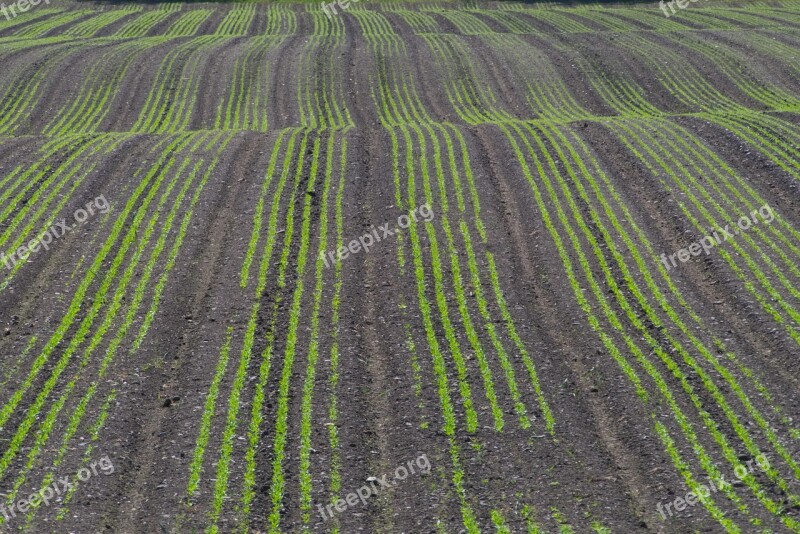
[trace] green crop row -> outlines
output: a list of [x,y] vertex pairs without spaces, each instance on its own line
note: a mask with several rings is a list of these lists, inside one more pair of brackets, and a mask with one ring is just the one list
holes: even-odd
[[[517,126],[514,121],[509,121],[505,113],[490,112],[492,106],[484,104],[493,101],[490,95],[482,95],[479,91],[459,89],[458,85],[464,85],[461,81],[452,80],[452,89],[448,93],[452,104],[457,109],[465,102],[472,101],[472,111],[461,113],[462,117],[469,122],[483,122],[481,115],[486,116],[487,111],[494,115],[494,120],[487,120],[484,122],[492,122],[504,128],[511,141],[512,132],[516,132],[523,144],[531,151],[531,147],[525,139],[524,132],[527,130],[532,139],[536,140],[540,147],[540,157],[549,162],[550,170],[555,177],[560,176],[559,167],[555,165],[554,161],[550,156],[552,149],[545,148],[545,144],[540,141],[541,134],[545,134],[548,138],[550,143],[555,142],[554,138],[546,133],[547,129],[539,133],[534,132],[529,126]],[[721,405],[723,411],[731,421],[738,435],[748,446],[753,454],[758,454],[761,450],[754,443],[742,424],[738,420],[717,388],[703,370],[689,355],[685,349],[680,349],[693,374],[699,374],[703,379],[706,386]],[[763,417],[757,411],[750,402],[747,397],[738,386],[736,381],[730,373],[717,365],[716,371],[721,372],[728,377],[729,385],[731,385],[738,394],[745,406],[754,416],[760,419],[762,427],[768,436],[773,435],[769,440],[781,457],[786,460],[791,467],[794,463],[788,453],[783,448],[778,437],[774,433],[772,429]],[[645,339],[651,338],[649,343],[654,352],[663,358],[665,358],[665,362],[673,374],[678,373],[679,369],[674,362],[667,358],[667,354],[659,346],[660,342],[656,339],[651,337],[643,327],[639,319],[633,314],[629,304],[625,304],[623,300],[618,300],[623,310],[629,310],[627,314],[629,319],[633,325],[639,325],[640,334],[644,335]],[[703,409],[697,400],[696,405],[715,439],[723,449],[728,460],[735,466],[736,457],[725,436],[717,430],[714,430],[714,424],[708,413]],[[780,518],[786,525],[792,529],[796,528],[797,526],[792,519],[781,514],[779,506],[773,501],[763,495],[763,492],[755,481],[751,480],[746,480],[746,485],[753,489],[755,496],[763,503],[766,508],[780,516]],[[695,442],[694,448],[698,450],[699,443],[695,434],[686,421],[685,416],[683,419],[679,419],[684,433],[691,440]],[[453,58],[453,54],[448,52],[446,48],[440,45],[438,49],[442,58],[443,64],[458,65],[458,58]],[[649,309],[645,303],[639,289],[635,289],[633,278],[627,278],[627,285],[633,295],[638,295],[639,304],[645,310]],[[773,481],[784,491],[788,490],[788,484],[774,471],[767,473]],[[677,83],[685,83],[676,81],[686,74],[676,70],[664,73],[669,75],[667,80]],[[660,377],[657,383],[661,384],[659,387],[667,399],[671,399],[673,394],[669,393],[669,386]],[[675,376],[682,376],[681,381],[686,392],[692,399],[696,397],[686,379],[685,375],[681,374]],[[694,338],[695,347],[701,351],[712,362],[716,361],[707,348],[697,344],[699,342]],[[700,456],[701,462],[707,471],[714,470],[708,456],[704,454]],[[608,266],[603,268],[607,272],[606,283],[611,284],[612,288],[616,285],[615,278]],[[622,256],[616,256],[617,268],[626,271],[626,263]],[[606,263],[600,249],[593,245],[596,259],[601,260],[601,265]],[[609,250],[614,251],[614,241],[607,236],[605,237],[605,247]],[[721,519],[722,523],[730,528],[734,527],[722,520],[717,508],[709,508],[713,515]],[[537,162],[536,167],[539,171],[539,175],[543,178],[547,175],[546,168]],[[593,243],[595,239],[589,231],[584,226],[584,234],[589,243]],[[717,101],[723,109],[730,109],[735,107],[735,105],[730,105],[719,98]],[[669,338],[667,347],[673,350],[681,345],[676,345],[677,340]],[[655,372],[655,368],[651,364],[647,364],[646,369],[650,369],[650,374],[654,379],[659,377]],[[679,317],[669,308],[664,308],[673,322]],[[651,319],[658,326],[662,321],[650,312]],[[647,272],[647,268],[639,255],[638,265],[643,268],[643,272]],[[602,222],[598,219],[594,219],[594,227],[602,228]],[[783,287],[791,293],[793,289],[786,280]],[[605,87],[607,94],[613,94],[614,88],[607,85]],[[631,370],[627,365],[623,365],[623,370],[627,368],[626,372],[632,379]],[[637,257],[636,247],[630,247],[630,253]],[[564,153],[559,151],[559,155],[562,162],[566,163]],[[563,202],[563,200],[558,200],[557,197],[553,197],[553,202],[557,205]],[[578,216],[578,212],[573,209],[577,222],[583,224]],[[640,361],[644,364],[643,354],[636,349],[634,352],[640,354]],[[556,190],[548,186],[548,190],[553,196]],[[760,230],[757,234],[760,239],[765,237]],[[673,403],[672,408],[673,413],[676,410],[678,405]],[[677,460],[677,451],[673,450],[673,457]],[[634,351],[634,346],[628,340],[629,347]],[[651,140],[648,146],[651,146],[658,141]],[[622,292],[617,293],[618,299],[622,299]],[[580,187],[581,181],[575,181],[576,186]],[[617,322],[617,329],[623,328],[621,324]],[[786,266],[789,262],[789,259],[784,257]],[[576,157],[575,161],[579,163],[582,159]],[[657,286],[651,284],[651,289],[657,289]],[[685,327],[681,327],[685,333],[689,334]],[[580,293],[576,285],[576,296]],[[567,220],[560,216],[565,225]],[[660,296],[662,305],[666,302]],[[617,227],[617,232],[622,232],[621,228]],[[773,246],[773,250],[778,251],[777,246]],[[780,278],[781,275],[775,270],[776,275]],[[542,129],[546,123],[542,120]],[[672,443],[668,439],[665,444]],[[563,189],[565,195],[568,189]],[[687,476],[692,477],[687,470]],[[540,206],[544,210],[544,203]],[[710,90],[707,95],[712,95]],[[512,146],[517,146],[515,141]],[[502,126],[505,122],[508,126]],[[588,178],[592,174],[586,174]],[[563,255],[561,259],[567,259]],[[607,344],[611,338],[607,338]],[[768,237],[767,242],[771,244]],[[522,159],[522,154],[518,153]],[[789,238],[784,236],[784,240]],[[613,217],[609,220],[614,221]],[[748,266],[752,269],[753,265]],[[639,383],[638,379],[634,382]],[[690,479],[691,478],[687,478],[687,483]],[[574,238],[573,242],[577,243]],[[436,46],[432,43],[432,47]]]
[[[49,374],[23,419],[18,423],[12,439],[0,462],[0,470],[4,472],[14,459],[29,432],[38,424],[36,443],[28,451],[27,467],[18,474],[10,499],[25,482],[26,475],[43,452],[57,423],[59,414],[73,395],[96,373],[66,424],[62,445],[63,450],[77,430],[127,333],[141,315],[142,307],[158,261],[163,261],[147,315],[154,315],[166,280],[174,264],[186,234],[193,210],[217,161],[205,166],[202,159],[198,159],[190,170],[190,159],[185,159],[171,179],[164,181],[176,166],[164,155],[143,178],[127,205],[120,210],[113,228],[78,290],[77,297],[83,297],[98,272],[98,264],[114,248],[116,253],[87,311],[69,344]],[[12,398],[3,408],[3,414],[12,411],[36,376],[60,343],[61,338],[70,326],[80,305],[80,300],[74,302],[54,337],[46,344],[25,381]],[[196,136],[179,136],[168,146],[166,140],[155,148],[166,148],[168,154],[175,149],[196,147],[210,139],[209,133]],[[41,419],[40,410],[58,385],[61,396]],[[180,211],[184,211],[166,260],[164,255],[173,224]],[[163,183],[166,183],[147,225],[144,218]],[[109,342],[102,359],[92,359],[92,355],[109,336]],[[62,383],[61,376],[71,365],[74,374],[68,382]],[[79,362],[70,365],[85,341],[89,341]],[[160,221],[160,232],[147,259],[146,250],[150,245]],[[129,291],[134,273],[138,270],[141,275],[132,293]],[[184,199],[192,186],[195,188],[187,207]],[[105,312],[102,322],[94,325],[103,307]],[[137,207],[137,201],[149,186],[149,192]],[[172,192],[178,183],[182,183],[180,190],[174,197]],[[115,281],[118,285],[112,296],[108,293]],[[149,325],[146,319],[140,331],[140,337]],[[168,213],[163,208],[171,200],[172,206]],[[202,167],[207,167],[201,179],[197,178]],[[119,323],[119,316],[127,305],[127,310]],[[118,241],[125,226],[125,237]],[[132,253],[128,258],[128,251],[134,246]]]
[[[218,531],[217,521],[221,514],[230,475],[230,465],[234,445],[233,440],[239,423],[238,414],[246,377],[252,354],[261,303],[260,299],[267,287],[269,270],[272,260],[272,251],[277,239],[277,219],[286,182],[292,168],[291,157],[305,152],[309,135],[304,134],[298,150],[294,148],[299,130],[295,130],[290,138],[279,183],[272,204],[272,210],[265,248],[260,265],[255,296],[231,392],[228,401],[228,409],[219,457],[217,463],[212,508],[209,514],[211,532]],[[246,520],[254,494],[253,489],[255,482],[255,454],[261,434],[260,427],[264,416],[261,407],[264,400],[264,392],[271,368],[272,345],[271,340],[280,300],[279,296],[273,300],[265,348],[262,354],[258,381],[255,388],[248,434],[249,447],[245,455],[244,487],[240,513]],[[284,252],[278,267],[278,287],[282,286],[288,264],[288,254],[294,235],[294,202],[289,202],[285,220]],[[297,192],[303,165],[299,164],[296,170],[292,197]],[[275,168],[271,166],[267,180],[271,182]],[[280,150],[280,139],[274,149]],[[261,196],[267,193],[266,185]]]
[[120,89],[120,85],[132,66],[156,45],[160,43],[160,40],[139,39],[121,43],[103,53],[89,71],[81,88],[75,98],[56,115],[44,130],[44,135],[67,135],[71,133],[86,133],[99,130],[104,118],[109,114],[114,97]]

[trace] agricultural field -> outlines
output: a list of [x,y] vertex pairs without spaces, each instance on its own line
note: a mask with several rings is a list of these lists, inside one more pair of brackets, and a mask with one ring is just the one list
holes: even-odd
[[364,0],[347,2],[149,3],[22,0],[0,6],[0,532],[117,533],[474,533],[800,532],[800,0],[595,3]]

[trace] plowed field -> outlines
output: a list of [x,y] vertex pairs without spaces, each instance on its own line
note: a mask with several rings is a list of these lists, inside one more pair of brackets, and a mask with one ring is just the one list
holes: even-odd
[[800,532],[800,0],[688,2],[607,4],[362,1],[324,10],[319,3],[136,4],[23,0],[0,20],[0,532],[284,532],[471,533]]

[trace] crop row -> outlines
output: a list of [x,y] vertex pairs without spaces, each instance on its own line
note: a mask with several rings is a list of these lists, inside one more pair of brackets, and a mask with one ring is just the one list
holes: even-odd
[[[344,488],[343,402],[340,318],[346,275],[340,264],[325,270],[323,252],[339,248],[356,223],[344,200],[358,179],[348,170],[365,162],[351,144],[363,134],[384,145],[394,210],[405,212],[428,203],[436,223],[415,225],[396,235],[396,253],[388,260],[407,289],[387,296],[405,342],[397,367],[412,377],[421,433],[447,450],[428,488],[443,495],[444,507],[436,512],[438,530],[515,532],[521,524],[531,533],[548,524],[570,533],[579,519],[596,532],[608,532],[596,514],[597,502],[581,503],[555,480],[535,490],[513,479],[485,482],[502,494],[485,505],[482,485],[490,468],[506,476],[522,461],[508,443],[537,444],[568,464],[569,417],[553,358],[532,342],[541,326],[526,324],[515,283],[491,231],[499,216],[485,193],[494,186],[515,199],[544,231],[536,238],[548,257],[542,266],[562,280],[579,326],[647,418],[646,427],[677,477],[691,490],[736,468],[744,458],[770,457],[771,466],[702,502],[705,512],[730,533],[764,525],[798,531],[800,469],[790,444],[799,435],[779,392],[763,378],[771,371],[785,384],[796,380],[768,361],[759,370],[696,304],[704,298],[689,293],[700,270],[674,274],[658,259],[671,228],[699,237],[769,203],[770,197],[691,126],[701,121],[728,132],[793,179],[800,179],[797,86],[771,73],[771,64],[798,73],[800,57],[792,45],[798,22],[782,3],[749,7],[695,8],[675,20],[633,8],[534,8],[515,4],[496,9],[358,5],[331,19],[313,5],[239,5],[219,11],[170,5],[162,9],[44,10],[0,27],[7,67],[0,81],[0,142],[11,144],[24,134],[39,132],[25,158],[0,174],[0,250],[14,250],[51,226],[133,146],[143,152],[112,211],[94,225],[89,243],[67,242],[80,250],[61,313],[50,330],[30,338],[17,360],[6,364],[0,390],[1,473],[7,504],[53,480],[43,466],[64,467],[79,437],[90,436],[79,463],[90,461],[121,392],[110,379],[142,346],[153,328],[202,199],[231,143],[252,134],[264,151],[235,282],[246,297],[241,327],[221,327],[192,431],[177,528],[202,523],[209,533],[254,527],[274,532],[313,529],[316,504],[336,503]],[[717,250],[703,267],[740,288],[776,335],[800,346],[800,231],[780,212],[769,225],[757,225]],[[599,149],[590,131],[600,131],[638,166],[640,184],[613,179],[614,162]],[[653,228],[635,201],[640,187],[670,199],[660,209],[680,222],[665,230]],[[584,32],[641,68],[606,69],[607,60],[569,43]],[[86,66],[70,93],[44,121],[41,113],[73,58]],[[0,296],[6,296],[30,269],[23,261],[0,273]],[[735,32],[743,27],[759,28],[723,41],[697,28]],[[510,192],[497,168],[509,168],[521,187]],[[508,157],[500,165],[479,155],[488,146]],[[766,67],[735,44],[738,38],[758,52]],[[224,64],[224,90],[207,74]],[[59,505],[58,518],[69,515],[72,492]],[[355,86],[351,74],[362,68],[371,76]],[[459,525],[450,525],[449,506],[459,511]],[[777,28],[789,28],[781,40],[770,37]],[[434,75],[418,65],[432,60]],[[25,518],[33,526],[39,509]]]
[[[753,376],[717,337],[703,341],[706,326],[696,314],[691,314],[695,326],[682,320],[683,310],[690,309],[658,259],[649,241],[587,146],[577,137],[546,120],[520,121],[496,106],[497,98],[481,84],[468,82],[477,78],[468,49],[454,38],[424,36],[430,47],[450,72],[448,98],[464,122],[477,125],[493,124],[503,132],[515,153],[570,280],[578,304],[585,310],[589,324],[636,388],[642,401],[652,408],[654,428],[690,488],[697,488],[697,476],[658,413],[672,413],[680,432],[709,478],[719,477],[718,460],[712,459],[709,442],[732,467],[738,463],[734,439],[755,456],[766,450],[782,459],[785,471],[769,470],[767,484],[776,484],[791,504],[797,502],[790,485],[798,477],[797,464],[783,444],[794,431],[783,420],[768,422],[770,406],[747,394],[742,384]],[[673,188],[677,186],[706,220],[698,220],[686,206],[680,206],[699,231],[746,212],[763,199],[717,156],[685,130],[661,120],[599,119],[648,167],[655,159],[660,168],[651,167],[654,176],[674,176]],[[769,314],[794,338],[798,324],[793,303],[796,298],[796,229],[781,221],[768,229],[757,228],[733,246],[737,256],[724,251],[719,252]],[[727,117],[792,128],[776,119],[757,114],[726,98],[677,57],[666,63],[645,59],[656,57],[654,48],[643,37],[625,35],[617,39],[629,53],[637,54],[659,71],[661,82],[686,102],[704,108],[704,117],[729,124]],[[545,116],[560,122],[570,118],[568,110],[582,111],[576,106],[539,97],[537,93],[556,87],[559,82],[544,75],[529,83],[532,98]],[[794,518],[784,512],[784,504],[770,498],[760,482],[748,477],[744,482],[755,498],[791,530],[800,528]],[[711,500],[703,504],[727,531],[738,531],[742,528]],[[604,80],[597,80],[612,105],[627,98]],[[739,86],[768,105],[776,103],[770,92],[752,90],[753,84]],[[689,419],[688,408],[700,417],[710,436],[701,437]],[[736,412],[744,408],[761,430],[754,435]],[[746,519],[749,513],[738,496],[731,491],[726,494]],[[726,422],[718,422],[705,405],[714,401]],[[733,367],[722,365],[713,352],[727,353]],[[688,378],[698,376],[705,391],[700,393]],[[529,55],[519,40],[512,44],[521,54]],[[759,263],[765,264],[774,280],[768,279]],[[766,392],[760,384],[751,385],[761,395]],[[495,38],[500,46],[514,37]],[[642,372],[652,381],[653,392],[642,377]],[[593,207],[587,216],[578,205]],[[704,197],[696,198],[691,190],[698,188]],[[697,182],[697,174],[708,177],[708,182]],[[684,407],[679,392],[690,402]],[[600,267],[600,280],[592,265]],[[714,191],[706,191],[703,184],[708,183]],[[620,224],[623,219],[634,234]],[[702,165],[709,160],[720,166]],[[658,138],[648,132],[657,128]],[[732,398],[722,392],[734,391]],[[708,209],[714,207],[717,219]]]
[[[219,134],[203,133],[166,137],[154,145],[155,163],[136,172],[137,185],[129,191],[127,200],[111,213],[104,241],[98,243],[95,259],[86,268],[66,312],[51,336],[31,352],[32,361],[29,371],[14,378],[14,386],[3,402],[0,418],[4,425],[13,418],[14,424],[0,462],[0,471],[4,476],[14,467],[13,489],[7,496],[9,504],[29,480],[29,475],[52,439],[54,429],[61,428],[59,456],[63,456],[93,406],[101,406],[100,428],[114,390],[107,391],[105,378],[120,354],[135,351],[150,328],[157,312],[165,286],[187,232],[193,210],[216,163],[216,155],[210,160],[174,155],[173,151],[197,149],[209,143],[222,150],[226,144]],[[78,161],[91,167],[90,153],[118,151],[126,135],[102,136],[74,151],[72,157],[51,175],[64,181],[80,168]],[[28,436],[36,436],[23,461],[20,457]],[[42,185],[39,191],[55,197],[59,189]],[[27,204],[42,211],[48,207],[45,199]],[[122,346],[129,334],[133,336],[130,346]]]

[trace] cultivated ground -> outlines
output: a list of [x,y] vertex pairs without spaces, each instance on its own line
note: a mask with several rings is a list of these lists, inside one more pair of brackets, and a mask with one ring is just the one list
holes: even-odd
[[336,532],[421,533],[500,532],[799,532],[800,513],[800,1],[704,2],[572,5],[493,2],[414,3],[367,0],[323,11],[319,3],[160,4],[51,2],[0,12],[0,459],[0,532]]

